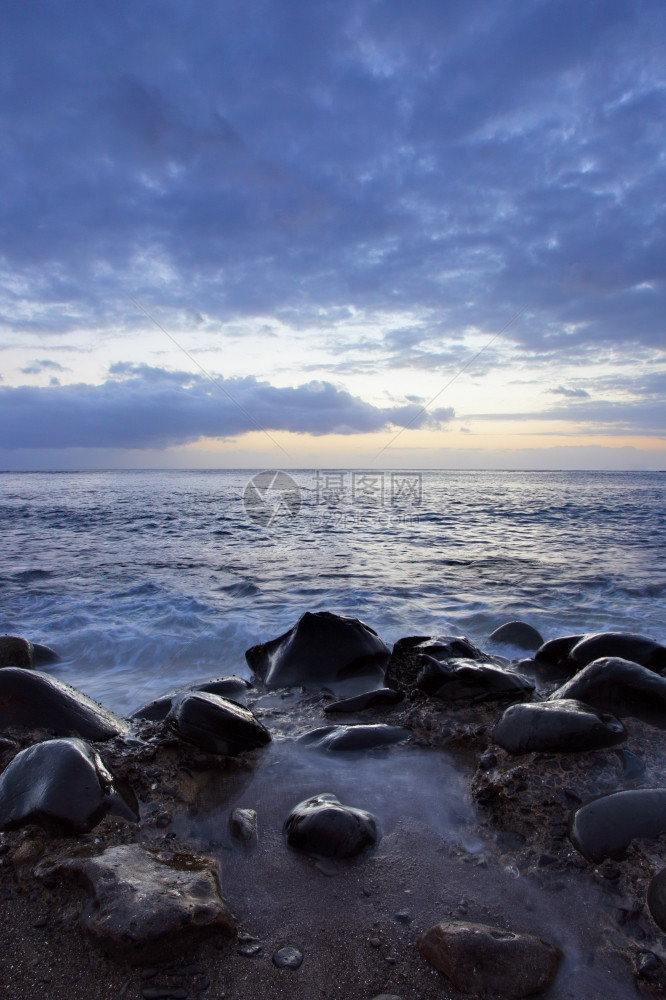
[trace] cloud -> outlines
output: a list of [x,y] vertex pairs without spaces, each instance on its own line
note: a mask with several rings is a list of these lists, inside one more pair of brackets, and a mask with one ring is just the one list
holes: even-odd
[[39,448],[166,448],[207,437],[225,439],[257,430],[286,431],[317,436],[329,433],[347,435],[380,431],[393,427],[438,427],[454,418],[453,409],[439,409],[430,415],[414,403],[381,408],[372,405],[327,381],[313,381],[294,387],[278,387],[252,377],[208,380],[204,376],[120,363],[113,366],[110,379],[100,385],[82,384],[42,387],[0,387],[0,449]]
[[[666,306],[663,132],[666,107],[662,54],[666,7],[657,0],[541,0],[514,4],[387,0],[349,4],[263,3],[260,18],[252,4],[189,5],[167,0],[158,9],[121,0],[111,5],[66,5],[37,0],[8,10],[2,37],[3,235],[0,245],[0,321],[9,331],[39,330],[42,334],[138,325],[129,294],[173,311],[189,309],[220,321],[247,315],[315,316],[318,309],[397,309],[433,313],[447,342],[468,327],[496,331],[522,306],[527,311],[502,335],[531,351],[575,351],[587,345],[635,343],[648,347],[663,345]],[[420,330],[394,332],[396,366],[413,350],[415,364],[446,363],[446,349],[422,348]]]
[[52,371],[63,372],[71,370],[56,362],[44,359],[42,360],[37,360],[20,369],[23,374],[39,374],[45,371]]
[[585,390],[581,388],[574,388],[562,386],[549,390],[551,394],[564,396],[568,398],[589,398],[590,394]]

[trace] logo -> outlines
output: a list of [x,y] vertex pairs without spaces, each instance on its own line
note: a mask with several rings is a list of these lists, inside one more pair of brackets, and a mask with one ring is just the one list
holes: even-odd
[[294,479],[283,471],[270,470],[257,473],[247,484],[243,494],[243,503],[246,515],[253,522],[263,527],[272,527],[276,520],[295,517],[301,506],[301,492]]

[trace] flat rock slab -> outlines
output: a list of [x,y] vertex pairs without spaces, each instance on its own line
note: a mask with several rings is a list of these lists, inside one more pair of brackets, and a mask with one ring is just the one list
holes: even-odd
[[153,853],[138,845],[124,845],[110,848],[95,857],[70,859],[58,865],[56,871],[83,884],[91,896],[81,915],[81,924],[90,939],[117,960],[133,964],[143,964],[171,960],[195,940],[220,933],[236,937],[235,922],[221,895],[218,863],[208,858],[186,854]]
[[379,840],[378,822],[371,813],[343,804],[332,793],[323,793],[301,802],[292,810],[284,824],[284,830],[290,847],[315,857],[336,858],[352,858],[376,846]]
[[325,612],[308,613],[302,616],[293,628],[275,639],[248,649],[245,655],[250,668],[270,687],[316,684],[338,681],[370,675],[376,681],[382,681],[391,651],[373,629],[358,619]]
[[548,989],[555,979],[562,956],[560,949],[546,941],[528,934],[521,934],[482,924],[450,921],[435,925],[418,939],[417,945],[420,953],[433,967],[446,976],[459,991],[480,994],[494,992],[508,998],[519,998]]
[[411,729],[381,724],[359,725],[321,727],[310,732],[299,738],[299,742],[319,750],[333,752],[346,752],[361,751],[394,744],[405,740],[411,736]]
[[493,732],[493,741],[512,754],[522,754],[532,752],[577,752],[610,746],[622,741],[627,736],[624,727],[618,719],[581,702],[569,699],[553,701],[512,705],[503,714]]
[[369,708],[394,706],[404,699],[404,692],[386,687],[381,687],[370,691],[364,692],[356,696],[334,702],[324,707],[325,713],[352,713],[365,710]]
[[270,734],[249,709],[218,695],[202,692],[183,695],[176,700],[166,717],[167,726],[180,738],[208,752],[228,756],[233,756],[265,746],[271,739]]
[[134,822],[138,821],[136,802],[126,802],[114,788],[112,776],[97,753],[80,739],[57,739],[37,744],[18,753],[0,776],[0,829],[12,829],[31,823],[36,823],[55,833],[75,834],[88,832],[101,821],[107,813],[112,812]]
[[17,729],[42,729],[51,731],[57,736],[73,736],[94,741],[104,741],[128,732],[128,724],[68,684],[35,670],[8,667],[0,671],[0,730]]

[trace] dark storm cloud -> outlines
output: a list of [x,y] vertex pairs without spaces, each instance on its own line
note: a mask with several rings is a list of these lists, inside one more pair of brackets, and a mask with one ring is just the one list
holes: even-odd
[[[624,342],[663,347],[665,233],[663,208],[665,91],[663,67],[666,9],[660,0],[519,0],[512,4],[398,0],[243,4],[162,2],[94,4],[38,1],[7,6],[2,39],[2,271],[7,281],[0,299],[0,320],[14,329],[53,332],[107,323],[136,325],[130,292],[164,308],[190,308],[218,319],[257,314],[315,317],[319,306],[433,310],[447,337],[469,325],[495,330],[519,307],[529,308],[504,335],[534,350],[578,349],[581,345]],[[393,334],[397,362],[421,341],[409,330]],[[49,313],[26,314],[25,300]]]
[[110,379],[100,385],[79,384],[38,388],[30,386],[0,387],[0,449],[92,447],[107,448],[162,448],[195,441],[203,437],[225,438],[255,430],[277,431],[282,430],[316,435],[372,432],[394,427],[439,427],[453,419],[453,409],[437,409],[430,415],[414,402],[380,409],[325,381],[314,381],[295,387],[276,387],[251,377],[209,380],[203,376],[122,363],[113,366]]

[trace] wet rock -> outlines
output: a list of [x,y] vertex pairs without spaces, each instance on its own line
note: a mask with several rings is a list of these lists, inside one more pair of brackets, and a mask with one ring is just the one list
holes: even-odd
[[615,657],[631,661],[654,671],[660,671],[666,668],[666,648],[653,640],[635,633],[611,632],[585,635],[570,651],[568,659],[580,667],[604,657]]
[[380,837],[377,819],[368,812],[341,804],[335,796],[329,793],[323,793],[301,802],[292,810],[283,826],[289,846],[299,851],[316,857],[335,858],[352,858],[376,846]]
[[581,702],[568,699],[549,702],[513,705],[506,709],[493,732],[493,741],[512,754],[522,754],[530,752],[572,752],[595,749],[616,744],[627,736],[623,724],[613,716],[599,711]]
[[0,638],[0,668],[11,667],[26,669],[32,669],[35,665],[34,647],[29,641],[21,637],[9,635],[2,635]]
[[286,946],[276,951],[272,957],[273,963],[279,968],[298,969],[302,963],[303,959],[302,953],[296,948],[290,946]]
[[327,612],[308,613],[302,616],[294,627],[274,640],[252,647],[246,651],[246,659],[253,671],[270,687],[316,684],[344,680],[348,678],[369,675],[381,682],[390,656],[389,648],[368,625],[355,618],[340,616]]
[[331,726],[318,728],[300,737],[299,742],[317,749],[334,752],[359,751],[401,742],[411,736],[411,730],[405,728],[379,724],[369,725]]
[[41,743],[21,751],[8,766],[0,778],[0,829],[12,829],[31,823],[38,824],[54,832],[72,834],[88,832],[110,812],[133,822],[138,822],[136,802],[126,801],[114,787],[112,776],[97,753],[80,739],[57,739]]
[[161,721],[165,719],[173,704],[174,700],[184,694],[201,692],[215,694],[227,698],[244,693],[252,686],[249,681],[235,676],[214,678],[190,685],[185,685],[171,690],[165,694],[145,704],[131,714],[129,718],[133,720],[140,719],[151,721]]
[[579,852],[590,861],[599,862],[607,858],[620,859],[632,841],[638,838],[656,838],[666,830],[666,788],[644,788],[618,791],[596,798],[577,809],[572,816],[569,831],[569,838]]
[[577,666],[571,664],[569,657],[570,652],[578,642],[584,638],[583,633],[569,636],[558,637],[543,644],[534,654],[534,659],[540,664],[559,669],[561,676],[568,676],[576,670]]
[[427,661],[418,675],[416,681],[417,688],[432,696],[448,701],[477,700],[517,700],[531,697],[536,685],[532,679],[489,663],[455,659],[441,663],[428,656]]
[[436,925],[419,938],[417,944],[420,953],[431,965],[446,976],[459,991],[480,995],[491,991],[510,998],[518,998],[547,990],[554,980],[563,954],[558,948],[546,941],[528,934],[520,934],[481,924],[451,921]]
[[649,885],[647,895],[647,902],[652,918],[662,931],[666,931],[666,869],[661,869],[652,879]]
[[29,671],[18,668],[8,667],[0,671],[0,730],[15,729],[43,729],[51,731],[57,736],[75,736],[94,741],[104,741],[129,731],[126,723],[71,686],[37,671]]
[[395,643],[386,672],[385,685],[408,692],[415,686],[417,677],[424,665],[423,656],[428,656],[441,663],[453,659],[484,660],[493,660],[464,636],[443,636],[439,637],[419,636],[402,637]]
[[648,668],[618,657],[606,657],[595,660],[582,669],[573,677],[550,695],[549,701],[568,699],[579,700],[600,709],[612,708],[620,714],[633,714],[637,712],[647,717],[666,718],[666,680]]
[[151,852],[138,845],[123,845],[109,848],[96,857],[70,859],[57,866],[57,873],[83,883],[90,895],[89,904],[82,910],[81,923],[91,940],[116,959],[133,964],[148,964],[172,959],[195,940],[220,933],[235,937],[236,930],[233,918],[221,896],[219,880],[219,865],[211,859],[194,855]]
[[229,820],[229,829],[232,837],[240,843],[247,847],[255,845],[258,840],[257,814],[255,810],[237,807],[232,810]]
[[327,713],[352,713],[375,707],[392,706],[404,700],[404,692],[387,687],[381,687],[360,694],[356,696],[335,702],[326,706],[324,710]]
[[49,646],[39,643],[32,643],[34,658],[34,664],[37,666],[59,662],[62,660],[59,654]]
[[521,621],[511,621],[495,629],[488,637],[488,641],[511,645],[527,651],[535,651],[543,645],[544,641],[541,635],[533,626]]
[[166,718],[166,724],[180,738],[210,753],[233,756],[264,746],[271,740],[271,735],[248,708],[214,694],[200,692],[181,696],[175,701]]

